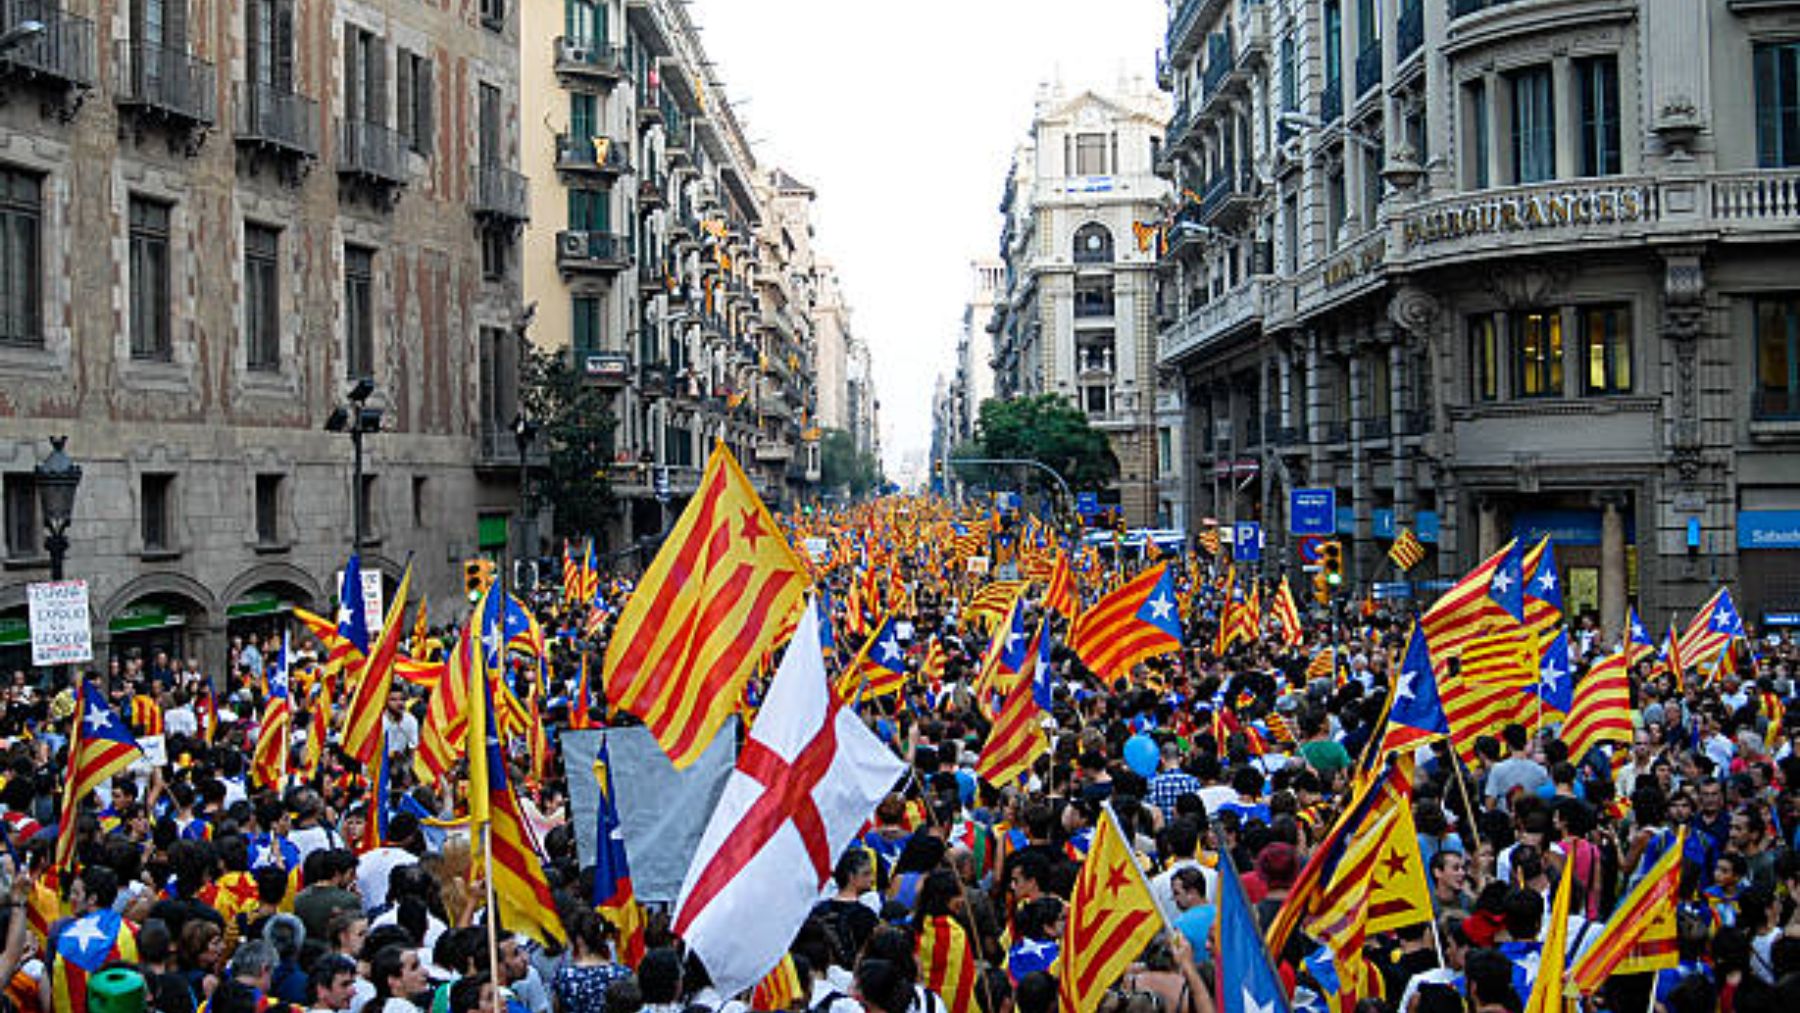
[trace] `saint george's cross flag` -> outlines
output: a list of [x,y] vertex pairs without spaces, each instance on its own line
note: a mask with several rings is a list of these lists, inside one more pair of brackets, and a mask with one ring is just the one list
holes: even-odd
[[673,928],[705,965],[721,994],[732,995],[752,986],[777,965],[814,904],[839,855],[906,768],[833,692],[823,667],[816,610],[807,607],[787,649],[758,716],[703,835],[677,901]]
[[808,579],[808,568],[795,553],[723,442],[715,445],[698,488],[624,608],[606,653],[603,681],[610,703],[641,718],[677,769],[686,769],[701,755],[736,706],[756,665],[773,647],[794,610],[802,604]]

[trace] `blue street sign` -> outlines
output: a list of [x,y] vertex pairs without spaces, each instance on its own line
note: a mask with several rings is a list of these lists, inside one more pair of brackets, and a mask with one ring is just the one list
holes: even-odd
[[1372,589],[1373,597],[1378,600],[1403,599],[1410,599],[1412,595],[1412,585],[1408,582],[1374,582]]
[[1238,522],[1234,527],[1233,550],[1233,558],[1239,561],[1252,562],[1260,560],[1262,552],[1262,534],[1259,523],[1254,522]]
[[1100,510],[1097,492],[1078,492],[1076,496],[1076,510],[1083,517],[1090,518],[1098,514]]
[[995,494],[994,504],[996,509],[1002,511],[1016,511],[1020,509],[1021,505],[1020,493],[1013,491],[1000,491]]
[[1800,626],[1800,612],[1772,612],[1764,614],[1764,626],[1769,627],[1793,627]]
[[1291,489],[1289,515],[1290,533],[1298,535],[1330,535],[1334,533],[1336,517],[1335,489]]

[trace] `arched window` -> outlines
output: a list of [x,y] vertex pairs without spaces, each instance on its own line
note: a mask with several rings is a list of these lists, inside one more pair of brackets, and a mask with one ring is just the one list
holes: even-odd
[[1074,243],[1074,263],[1079,264],[1101,264],[1114,262],[1114,246],[1112,234],[1105,226],[1098,223],[1088,223],[1076,231]]

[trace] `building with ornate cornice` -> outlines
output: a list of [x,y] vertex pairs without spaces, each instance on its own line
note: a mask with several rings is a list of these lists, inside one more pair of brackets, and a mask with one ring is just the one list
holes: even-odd
[[1118,480],[1109,488],[1095,491],[1103,508],[1118,508],[1133,525],[1171,522],[1170,505],[1159,497],[1156,343],[1157,254],[1154,244],[1136,238],[1164,215],[1169,188],[1153,171],[1168,114],[1168,101],[1144,83],[1124,85],[1116,94],[1064,94],[1059,84],[1041,90],[1027,140],[1016,151],[1001,205],[1003,277],[990,326],[994,344],[995,395],[1004,398],[1050,393],[1066,397],[1107,435],[1120,464]]
[[1618,635],[1631,602],[1656,629],[1730,582],[1752,624],[1800,611],[1800,231],[1800,9],[1762,0],[1175,0],[1159,77],[1177,99],[1161,166],[1184,196],[1167,234],[1159,363],[1179,375],[1187,408],[1192,514],[1262,522],[1270,537],[1265,567],[1293,564],[1287,503],[1294,488],[1332,488],[1356,586],[1395,580],[1385,550],[1400,529],[1413,529],[1432,551],[1414,579],[1450,578],[1509,540],[1552,536],[1568,612],[1594,615],[1610,637]]

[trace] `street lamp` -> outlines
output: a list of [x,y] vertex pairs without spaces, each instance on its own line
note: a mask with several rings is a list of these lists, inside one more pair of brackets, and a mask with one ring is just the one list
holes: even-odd
[[371,378],[363,377],[356,380],[347,396],[349,404],[335,407],[325,423],[324,429],[328,432],[349,434],[353,445],[353,552],[359,556],[363,544],[366,507],[364,502],[363,463],[363,435],[380,431],[383,413],[379,407],[369,407],[366,403],[376,390]]
[[51,579],[59,582],[64,577],[64,561],[69,544],[67,530],[71,522],[75,496],[82,477],[82,469],[65,452],[66,436],[51,437],[52,453],[34,469],[40,508],[47,533],[45,547],[50,559]]
[[0,32],[0,55],[9,52],[45,34],[47,27],[42,21],[27,19]]

